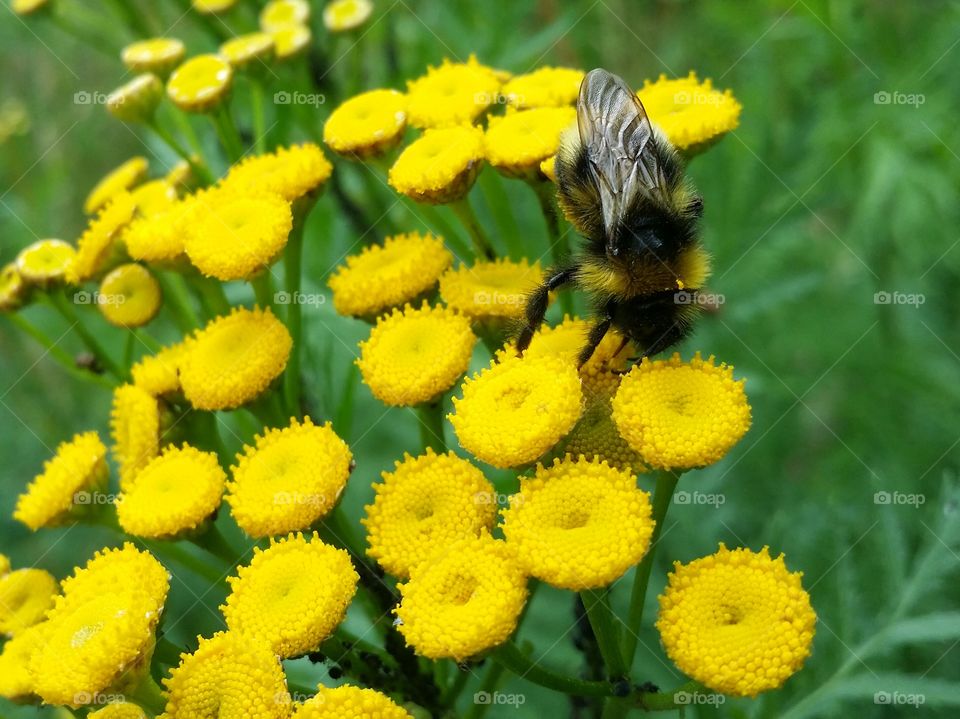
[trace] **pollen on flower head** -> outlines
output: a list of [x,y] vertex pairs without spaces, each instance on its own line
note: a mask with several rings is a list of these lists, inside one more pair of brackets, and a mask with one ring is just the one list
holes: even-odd
[[334,307],[340,314],[361,317],[373,317],[386,310],[413,300],[431,290],[452,260],[452,254],[445,248],[442,237],[413,232],[388,237],[382,246],[371,245],[358,254],[348,256],[328,280],[333,296]]
[[519,112],[511,112],[500,118],[491,118],[484,139],[486,160],[501,172],[509,176],[522,177],[533,177],[539,170],[541,162],[557,153],[559,146],[561,133],[576,120],[576,110],[572,107],[545,107]]
[[84,202],[84,212],[89,215],[96,212],[105,206],[115,197],[121,193],[132,189],[146,178],[148,170],[148,163],[145,157],[135,156],[112,170],[106,175],[92,188]]
[[504,84],[501,93],[509,105],[520,109],[550,107],[561,107],[573,105],[577,99],[581,83],[585,74],[583,70],[563,67],[552,67],[544,66],[526,74],[514,76]]
[[292,24],[308,24],[311,16],[310,4],[305,0],[271,0],[262,9],[259,16],[259,24],[261,29],[268,32],[281,29]]
[[455,269],[448,270],[440,279],[440,295],[449,307],[475,319],[498,317],[509,318],[521,318],[529,293],[541,282],[542,272],[539,262],[529,263],[525,258],[517,262],[502,258],[494,261],[479,261],[469,266],[462,264]]
[[133,483],[119,495],[116,507],[119,522],[124,531],[133,536],[154,539],[168,539],[197,528],[214,513],[219,505],[226,480],[226,476],[214,453],[202,452],[185,444],[181,448],[167,447],[162,454],[152,459],[139,471]]
[[258,396],[284,371],[292,346],[292,339],[288,330],[269,310],[234,308],[231,314],[216,318],[185,341],[183,354],[180,360],[180,381],[185,396],[196,409],[210,410],[231,409],[242,405]]
[[194,207],[202,200],[204,193],[198,192],[175,201],[164,209],[152,215],[136,217],[125,230],[123,236],[124,244],[131,258],[152,263],[172,263],[184,254],[184,243],[189,219],[194,213]]
[[44,642],[44,623],[38,623],[26,629],[4,642],[0,658],[0,697],[13,701],[36,701],[33,679],[29,669],[30,658]]
[[147,716],[143,709],[135,704],[124,701],[118,701],[108,703],[101,708],[87,715],[87,719],[147,719]]
[[219,632],[208,638],[199,638],[199,647],[191,654],[181,655],[181,662],[163,681],[168,696],[163,719],[217,719],[228,717],[247,719],[288,719],[291,701],[286,685],[283,669],[277,656],[266,644],[230,632]]
[[183,351],[183,343],[176,343],[163,348],[153,355],[148,355],[143,357],[131,367],[131,373],[133,384],[154,397],[166,396],[178,392],[180,388],[179,379],[179,359]]
[[335,109],[324,124],[323,140],[332,151],[347,157],[369,158],[383,153],[399,143],[406,128],[407,120],[405,95],[393,89],[377,89],[365,92],[348,99]]
[[70,441],[62,442],[57,448],[54,457],[44,463],[43,472],[34,478],[18,498],[13,517],[34,531],[45,526],[55,526],[76,507],[76,494],[85,491],[94,491],[103,487],[107,479],[106,448],[95,431],[75,435]]
[[391,700],[388,696],[375,690],[349,685],[343,685],[333,688],[320,685],[316,695],[297,707],[293,715],[294,719],[413,719],[411,714]]
[[97,308],[109,323],[115,326],[126,328],[134,328],[148,324],[156,315],[160,308],[162,300],[162,292],[158,281],[145,266],[136,263],[126,263],[118,266],[109,272],[101,281],[99,293],[96,298]]
[[654,525],[648,493],[638,489],[633,473],[609,466],[607,462],[583,457],[572,459],[568,456],[548,467],[538,466],[535,478],[521,478],[520,491],[511,497],[509,509],[503,511],[503,529],[508,545],[514,548],[519,562],[528,573],[554,586],[577,591],[607,586],[642,559],[648,548]]
[[385,570],[396,577],[407,578],[414,567],[425,560],[431,553],[460,539],[479,536],[482,530],[491,530],[496,520],[497,499],[495,489],[476,466],[450,452],[439,456],[430,448],[425,454],[414,458],[407,454],[397,463],[393,472],[382,472],[382,482],[373,485],[375,495],[374,502],[365,508],[366,516],[361,521],[366,527],[369,546],[367,554],[376,559]]
[[121,233],[135,216],[136,203],[130,192],[121,192],[113,197],[90,223],[78,241],[76,254],[73,261],[67,270],[66,278],[69,284],[78,284],[102,274],[117,262]]
[[500,468],[517,467],[537,460],[570,431],[580,416],[582,403],[581,384],[576,369],[558,358],[549,356],[537,358],[506,357],[463,383],[461,397],[453,397],[454,413],[448,416],[462,447],[484,462]]
[[480,537],[461,539],[435,552],[411,571],[410,579],[399,586],[402,600],[394,612],[401,622],[398,628],[408,644],[420,655],[432,659],[448,658],[464,661],[506,641],[514,631],[527,597],[527,578],[506,544],[484,532]]
[[45,239],[33,243],[24,249],[18,254],[16,262],[17,269],[22,279],[34,285],[46,287],[65,280],[67,270],[74,260],[77,251],[69,244],[59,239]]
[[470,190],[482,166],[484,155],[484,135],[481,129],[467,125],[429,129],[419,138],[406,147],[389,170],[388,179],[389,185],[402,194],[416,201],[431,204],[445,204],[462,198]]
[[249,157],[232,167],[220,185],[225,189],[241,193],[275,193],[291,203],[309,193],[319,191],[331,174],[332,166],[318,145],[311,143],[278,148],[275,152]]
[[42,621],[48,610],[54,605],[54,598],[58,592],[58,582],[48,571],[36,568],[24,568],[7,573],[0,577],[0,634],[8,636],[16,636],[28,628]]
[[142,594],[138,595],[139,606],[146,613],[157,614],[162,610],[169,588],[169,578],[166,568],[148,552],[137,549],[132,543],[128,542],[119,548],[106,548],[99,551],[81,568],[75,568],[74,573],[62,581],[62,595],[57,599],[57,603],[80,601],[102,594],[118,594],[134,588]]
[[159,452],[161,437],[161,409],[159,400],[144,389],[136,385],[126,384],[114,390],[110,419],[112,441],[112,453],[119,469],[121,489],[131,486],[137,475]]
[[659,597],[660,610],[656,625],[667,656],[688,676],[715,691],[728,695],[754,697],[761,692],[777,688],[799,670],[810,653],[817,620],[809,596],[801,584],[802,573],[789,573],[782,556],[772,559],[766,546],[757,554],[746,548],[728,549],[721,543],[717,553],[685,564],[675,562],[664,593]]
[[134,42],[124,47],[121,53],[121,59],[126,67],[135,72],[150,72],[164,78],[177,65],[182,61],[186,53],[185,43],[175,38],[165,37],[157,37]]
[[622,436],[641,456],[646,464],[654,468],[687,469],[706,466],[719,460],[737,443],[750,427],[750,409],[743,387],[745,380],[733,380],[733,368],[723,364],[716,367],[713,356],[703,361],[698,352],[690,362],[684,363],[676,352],[670,359],[651,361],[646,358],[623,377],[613,403],[613,417]]
[[317,426],[306,416],[302,423],[293,418],[289,426],[281,429],[269,429],[256,437],[253,446],[246,445],[232,468],[233,479],[228,483],[226,500],[237,523],[249,536],[260,538],[307,528],[323,517],[334,507],[345,487],[352,468],[352,455],[348,446],[334,431],[330,423]]
[[360,356],[356,363],[360,369],[363,380],[377,399],[390,406],[413,406],[435,400],[453,385],[468,369],[476,337],[472,332],[469,319],[444,307],[430,307],[425,301],[421,308],[415,309],[408,305],[380,318],[366,341],[360,343]]
[[187,112],[208,112],[223,102],[230,92],[233,81],[233,71],[228,61],[219,55],[211,54],[204,54],[190,58],[175,69],[168,80],[166,88],[168,97],[180,109]]
[[469,124],[498,99],[501,81],[494,70],[479,63],[472,54],[466,63],[455,63],[445,59],[440,67],[429,67],[425,75],[408,82],[408,105],[409,119],[412,125],[419,128],[431,128]]
[[237,576],[228,578],[231,590],[221,609],[230,631],[256,642],[263,642],[281,657],[296,657],[314,650],[329,636],[344,618],[346,610],[356,591],[359,578],[346,551],[324,544],[315,533],[310,538],[299,534],[272,541],[268,549],[255,548],[253,558],[248,565],[239,567]]

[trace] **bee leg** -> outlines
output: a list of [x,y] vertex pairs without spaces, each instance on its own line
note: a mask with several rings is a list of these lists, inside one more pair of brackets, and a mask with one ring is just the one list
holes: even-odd
[[613,315],[616,305],[613,301],[606,305],[603,319],[592,327],[588,335],[587,342],[581,351],[578,357],[578,370],[588,361],[608,331],[612,323]]
[[548,305],[550,292],[573,280],[575,272],[574,268],[559,269],[550,275],[528,298],[525,310],[525,324],[518,337],[517,342],[518,355],[522,355],[530,343],[535,332],[543,321]]

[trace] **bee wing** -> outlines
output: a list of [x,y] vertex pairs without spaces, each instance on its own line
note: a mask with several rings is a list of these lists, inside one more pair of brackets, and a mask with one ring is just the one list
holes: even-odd
[[609,236],[626,209],[627,199],[639,192],[662,199],[667,196],[666,181],[652,141],[653,129],[641,102],[621,78],[602,69],[594,69],[586,75],[581,85],[577,109],[579,132],[600,194],[605,228]]

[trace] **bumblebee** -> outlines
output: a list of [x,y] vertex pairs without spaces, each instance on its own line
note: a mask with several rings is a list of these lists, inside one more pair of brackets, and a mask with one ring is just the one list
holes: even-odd
[[639,98],[621,78],[602,69],[594,69],[582,80],[577,105],[577,127],[564,134],[555,163],[559,205],[570,222],[585,237],[585,243],[570,261],[549,271],[543,283],[527,297],[524,321],[516,342],[521,354],[544,319],[551,292],[569,284],[588,294],[597,320],[590,330],[577,361],[583,366],[612,326],[624,336],[622,349],[631,340],[642,357],[657,354],[685,338],[700,310],[697,292],[709,276],[709,258],[698,240],[698,224],[704,204],[684,174],[683,161],[665,136],[651,123]]

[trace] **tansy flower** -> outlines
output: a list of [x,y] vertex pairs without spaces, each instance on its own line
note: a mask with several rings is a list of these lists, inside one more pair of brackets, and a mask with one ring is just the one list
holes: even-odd
[[170,263],[184,254],[184,243],[189,223],[196,213],[194,208],[203,203],[205,194],[197,194],[187,196],[171,203],[168,207],[151,216],[140,216],[133,220],[124,232],[123,239],[128,253],[132,259],[156,263]]
[[145,389],[135,384],[125,384],[114,390],[110,419],[111,435],[113,440],[112,453],[119,469],[121,489],[130,487],[141,469],[159,453],[161,437],[162,413],[160,401]]
[[345,101],[334,110],[324,125],[323,138],[328,147],[339,154],[349,157],[367,158],[382,154],[399,143],[406,128],[406,97],[401,93],[391,89],[377,89],[362,93]]
[[432,289],[452,261],[452,254],[444,247],[443,238],[411,232],[386,238],[383,246],[371,245],[358,254],[347,256],[345,265],[340,265],[328,281],[333,294],[334,308],[342,315],[373,317],[385,310],[412,300]]
[[140,184],[134,189],[130,191],[132,197],[136,205],[136,212],[139,217],[154,217],[170,209],[178,199],[176,186],[164,179],[158,179]]
[[622,436],[642,457],[645,463],[655,468],[687,469],[709,465],[721,459],[749,428],[751,419],[749,406],[743,387],[745,380],[734,381],[732,367],[715,365],[713,355],[705,361],[698,354],[688,363],[683,363],[676,352],[669,360],[650,361],[647,357],[622,378],[620,387],[613,401],[613,417]]
[[68,513],[75,508],[75,494],[82,491],[95,491],[103,487],[107,479],[106,448],[95,431],[75,435],[70,441],[59,443],[54,457],[44,463],[43,472],[35,477],[24,492],[18,498],[13,517],[34,531],[45,526],[53,526],[65,520]]
[[290,700],[282,667],[276,655],[264,644],[230,632],[219,632],[208,638],[199,638],[199,646],[193,654],[181,656],[181,663],[163,681],[167,691],[167,704],[163,715],[164,719],[217,719],[228,717],[248,719],[285,719],[290,716]]
[[497,99],[501,83],[494,70],[480,64],[472,54],[466,63],[453,63],[445,59],[440,67],[429,67],[426,75],[408,82],[408,106],[409,120],[414,127],[425,128],[469,124]]
[[116,267],[103,278],[96,300],[97,308],[111,325],[130,328],[143,326],[151,321],[159,311],[162,299],[160,284],[144,266],[133,262]]
[[343,685],[333,688],[320,685],[316,695],[297,707],[293,716],[297,719],[412,719],[412,715],[392,701],[389,697],[377,691],[350,685]]
[[363,379],[377,399],[390,406],[412,406],[432,401],[451,387],[468,370],[476,337],[472,332],[469,319],[444,307],[431,307],[425,302],[419,310],[408,305],[402,310],[394,309],[392,314],[381,317],[366,341],[360,343],[360,358],[356,361]]
[[458,540],[428,557],[411,571],[410,579],[399,586],[402,598],[400,605],[394,611],[399,621],[399,631],[419,655],[432,659],[451,658],[464,661],[504,642],[514,631],[527,597],[526,578],[509,546],[485,533],[479,537]]
[[118,195],[133,188],[145,179],[148,169],[148,163],[145,157],[135,156],[111,171],[98,182],[90,192],[84,202],[84,213],[93,214],[105,206],[111,200]]
[[540,163],[557,152],[562,131],[576,121],[576,110],[572,107],[546,107],[518,112],[512,112],[502,117],[491,117],[484,140],[486,160],[504,174],[515,177],[532,176],[539,171]]
[[44,623],[31,626],[5,642],[0,655],[0,697],[14,701],[25,701],[35,696],[33,680],[29,670],[30,658],[44,642]]
[[[195,179],[190,162],[184,159],[181,159],[169,169],[163,179],[171,186],[180,191],[188,188],[194,183]],[[197,156],[193,155],[191,161],[198,161]]]
[[556,182],[556,171],[555,162],[556,156],[553,155],[541,161],[539,165],[540,172],[548,179],[553,182]]
[[640,455],[625,442],[613,420],[611,402],[616,385],[610,393],[591,392],[585,388],[585,406],[580,419],[568,437],[564,450],[574,456],[582,455],[607,461],[611,466],[638,474],[644,473],[648,471]]
[[195,409],[212,410],[236,408],[257,397],[283,372],[292,346],[292,339],[286,327],[269,310],[234,308],[231,314],[216,318],[184,342],[184,350],[180,360],[180,382],[185,395]]
[[278,61],[284,61],[289,60],[305,52],[311,41],[312,35],[310,28],[306,25],[292,24],[270,31],[275,43],[275,56]]
[[133,123],[146,123],[151,121],[157,107],[163,96],[163,82],[155,75],[148,72],[138,75],[110,93],[106,99],[106,106],[111,115],[124,122]]
[[0,634],[15,636],[43,620],[47,612],[54,605],[54,598],[58,591],[58,584],[54,577],[44,569],[26,568],[13,571],[0,577]]
[[121,53],[121,58],[125,66],[133,72],[149,72],[164,77],[185,58],[186,49],[184,43],[176,38],[158,37],[135,42],[124,47]]
[[530,265],[526,259],[516,262],[502,258],[494,261],[479,261],[471,266],[461,265],[456,269],[448,270],[440,279],[440,294],[447,306],[475,319],[501,317],[513,319],[522,316],[528,294],[541,283],[542,271],[538,261]]
[[134,217],[136,203],[130,193],[122,192],[112,198],[91,222],[78,240],[76,256],[67,271],[67,281],[71,284],[77,284],[90,279],[109,269],[121,251],[118,240],[122,231]]
[[578,97],[580,85],[585,73],[581,70],[563,67],[549,67],[545,66],[526,74],[515,76],[505,83],[501,92],[508,104],[521,109],[548,107],[559,107],[573,105]]
[[463,197],[472,186],[481,168],[484,155],[483,130],[470,126],[456,126],[426,130],[423,135],[405,148],[389,171],[388,181],[391,186],[399,192],[417,201],[432,204],[445,204]]
[[221,608],[229,630],[252,641],[263,642],[281,657],[295,657],[314,650],[329,636],[343,619],[347,608],[355,593],[359,577],[354,570],[348,552],[322,543],[315,532],[311,538],[296,534],[280,540],[272,540],[269,549],[256,548],[250,565],[239,567],[237,577],[229,577],[231,592]]
[[163,348],[154,355],[149,355],[142,358],[130,368],[134,385],[155,397],[171,395],[179,391],[179,359],[183,351],[183,343],[178,343]]
[[576,368],[555,357],[529,358],[505,357],[498,363],[492,362],[490,367],[464,382],[461,397],[453,397],[454,413],[448,416],[462,447],[483,461],[500,468],[517,467],[537,460],[571,430],[580,415],[582,399],[580,383]]
[[101,708],[87,715],[87,719],[147,719],[145,712],[138,705],[122,701],[117,702],[110,702]]
[[737,127],[742,106],[733,96],[730,90],[720,91],[713,88],[710,79],[700,82],[692,71],[686,78],[669,80],[663,75],[655,82],[647,81],[638,93],[651,121],[657,125],[674,145],[688,155],[695,154]]
[[271,59],[275,50],[275,40],[271,34],[264,32],[254,32],[231,38],[220,46],[219,52],[231,65],[236,70],[241,70],[250,66],[253,62],[266,63]]
[[275,193],[291,203],[309,193],[319,191],[332,172],[332,166],[324,156],[319,146],[311,142],[286,148],[279,148],[275,152],[257,156],[250,156],[232,167],[221,184],[225,189],[242,193]]
[[755,697],[758,693],[777,688],[800,669],[811,649],[816,620],[807,592],[801,586],[802,573],[789,573],[782,556],[772,559],[766,546],[757,554],[745,548],[729,550],[721,543],[718,552],[685,565],[675,562],[663,595],[659,596],[660,612],[656,625],[667,655],[684,673],[713,690],[727,695]]
[[308,24],[310,19],[310,6],[306,0],[271,0],[262,9],[259,16],[259,22],[261,29],[267,32],[281,29],[292,24]]
[[648,548],[654,525],[649,495],[637,488],[634,474],[611,467],[604,461],[567,458],[555,459],[551,467],[538,466],[535,478],[521,477],[520,492],[510,498],[510,507],[503,512],[503,529],[508,545],[512,546],[522,567],[530,574],[554,586],[577,591],[607,586],[642,559]]
[[324,8],[322,15],[325,27],[331,32],[336,33],[350,31],[364,24],[372,14],[374,4],[369,0],[331,0]]
[[237,0],[192,0],[191,4],[194,9],[203,14],[217,14],[225,12],[231,9],[237,2]]
[[219,55],[205,54],[193,57],[182,64],[171,74],[166,86],[168,98],[180,109],[187,112],[206,112],[212,110],[226,98],[231,90],[233,79],[233,71],[228,61]]
[[226,480],[226,476],[214,453],[202,452],[185,444],[181,448],[167,447],[162,454],[150,460],[136,476],[135,481],[119,495],[116,507],[118,520],[124,531],[133,536],[152,539],[168,539],[197,528],[214,513],[219,505]]
[[58,607],[65,602],[81,602],[101,594],[119,594],[130,591],[136,591],[137,608],[147,614],[157,615],[163,608],[169,588],[169,577],[165,568],[148,552],[139,550],[129,541],[120,548],[109,548],[100,550],[81,568],[75,568],[73,575],[63,580],[62,585],[63,594],[57,599]]
[[48,239],[35,242],[21,251],[16,260],[17,271],[24,280],[32,284],[46,287],[64,280],[68,268],[74,260],[76,253],[75,249],[69,244],[59,239]]
[[408,577],[412,569],[427,558],[429,554],[460,539],[479,536],[483,529],[491,530],[496,520],[497,501],[494,488],[474,465],[450,452],[439,456],[429,447],[426,454],[416,457],[406,454],[403,460],[396,462],[395,471],[382,473],[383,482],[373,485],[375,496],[373,504],[365,507],[366,517],[360,521],[366,526],[369,547],[366,554],[376,559],[387,572],[402,579]]
[[245,445],[232,470],[233,479],[228,483],[226,500],[237,523],[248,535],[259,538],[307,528],[324,516],[334,507],[344,488],[352,468],[352,455],[346,443],[336,435],[329,423],[321,426],[314,425],[308,416],[300,423],[294,418],[288,428],[270,429],[255,438],[254,446]]
[[186,222],[185,249],[191,263],[205,275],[224,281],[247,279],[268,267],[282,253],[293,225],[293,218],[289,202],[279,196],[265,193],[255,196],[227,192],[209,193],[199,202],[194,203],[192,213]]
[[17,309],[22,303],[27,294],[29,288],[19,273],[16,263],[10,263],[0,270],[0,311],[11,311]]

